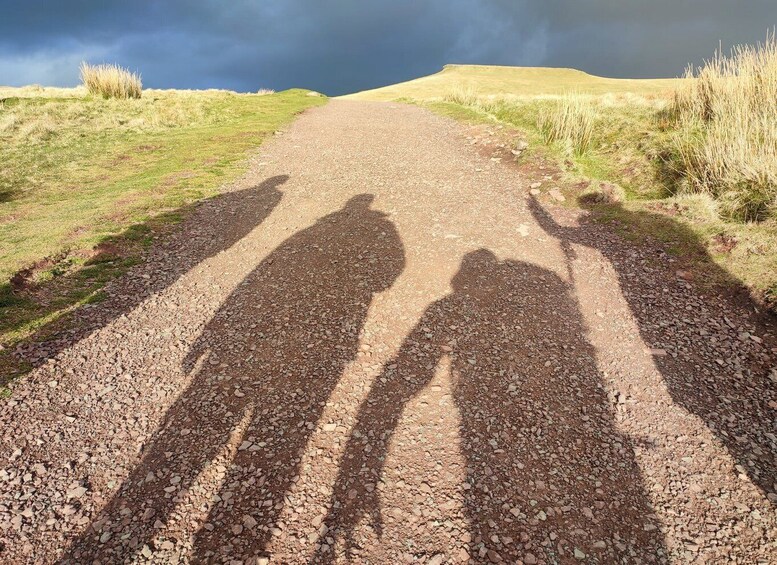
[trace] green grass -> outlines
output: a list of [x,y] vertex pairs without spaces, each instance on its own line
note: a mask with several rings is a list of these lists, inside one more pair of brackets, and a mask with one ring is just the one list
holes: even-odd
[[[380,89],[354,94],[350,98],[374,100],[402,100],[424,106],[440,114],[471,123],[504,125],[514,141],[525,140],[530,146],[517,161],[530,183],[552,173],[559,179],[552,184],[544,182],[543,190],[555,185],[566,194],[568,205],[580,204],[591,210],[598,221],[610,223],[632,241],[659,240],[683,267],[697,272],[696,280],[703,285],[744,285],[773,308],[777,305],[777,222],[748,223],[731,220],[720,214],[720,206],[711,196],[682,194],[681,171],[677,171],[673,127],[667,116],[675,88],[687,85],[687,80],[627,80],[603,79],[568,69],[533,69],[500,67],[450,66],[439,74]],[[591,139],[585,151],[576,151],[566,143],[548,143],[540,127],[542,115],[560,108],[571,93],[589,103],[595,114]],[[620,195],[614,202],[611,194]]]
[[528,141],[534,152],[558,163],[571,162],[563,166],[571,173],[579,177],[617,183],[633,198],[661,198],[670,195],[669,174],[659,156],[669,145],[669,134],[658,126],[664,105],[660,99],[653,100],[618,95],[603,101],[601,97],[589,96],[590,102],[596,113],[591,140],[585,152],[572,151],[565,143],[547,144],[546,138],[539,125],[542,114],[564,102],[561,97],[485,97],[475,105],[467,106],[441,101],[418,101],[423,105],[443,115],[472,122],[492,122],[511,126],[519,132],[515,137]]
[[147,91],[142,100],[107,100],[86,97],[6,98],[0,107],[0,188],[4,196],[0,205],[0,240],[3,244],[0,260],[0,280],[6,281],[12,274],[36,261],[62,252],[90,247],[149,213],[171,208],[214,194],[222,183],[234,177],[246,153],[302,109],[322,103],[322,98],[306,96],[306,91],[290,91],[269,96],[243,95],[226,92]]
[[140,100],[109,100],[88,96],[83,89],[51,89],[29,87],[18,89],[0,88],[0,343],[6,352],[21,340],[32,338],[54,320],[82,304],[99,299],[99,288],[136,262],[152,231],[177,220],[192,202],[216,195],[222,186],[242,173],[247,153],[304,109],[326,103],[326,99],[297,89],[270,95],[239,94],[225,91],[173,91],[145,90]]

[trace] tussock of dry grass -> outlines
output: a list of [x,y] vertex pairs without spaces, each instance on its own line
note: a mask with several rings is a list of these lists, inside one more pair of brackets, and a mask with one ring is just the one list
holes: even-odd
[[475,106],[479,101],[477,92],[472,86],[464,85],[456,85],[452,90],[445,95],[443,99],[448,102],[459,104],[465,106]]
[[560,143],[576,154],[582,154],[588,149],[592,140],[597,117],[595,106],[584,96],[569,94],[541,110],[538,117],[538,127],[542,133],[547,143]]
[[711,194],[720,201],[723,212],[732,217],[750,221],[777,217],[777,42],[772,34],[763,45],[735,47],[729,56],[718,53],[695,73],[689,68],[687,78],[696,77],[677,92],[671,113],[678,129],[674,139],[679,169],[686,179],[685,191]]
[[97,65],[90,65],[84,62],[80,66],[81,80],[89,93],[106,98],[129,99],[137,99],[141,97],[142,89],[142,83],[140,75],[118,66],[109,64]]

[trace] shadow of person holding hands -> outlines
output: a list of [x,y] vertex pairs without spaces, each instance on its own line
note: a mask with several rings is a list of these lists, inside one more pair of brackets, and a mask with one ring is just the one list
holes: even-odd
[[[381,535],[384,529],[377,490],[368,487],[384,477],[387,452],[408,402],[426,388],[440,366],[450,365],[451,391],[460,421],[461,454],[467,482],[462,488],[464,521],[470,531],[460,546],[475,562],[510,562],[543,558],[551,562],[581,560],[581,553],[601,562],[632,560],[657,561],[664,552],[662,535],[651,521],[652,510],[627,437],[619,434],[591,345],[587,342],[580,312],[568,285],[554,273],[528,263],[498,260],[490,251],[483,249],[467,254],[452,282],[452,293],[429,306],[413,331],[408,335],[395,358],[388,362],[362,405],[344,453],[325,524],[330,535],[349,548],[362,546],[360,523],[365,521]],[[323,545],[310,563],[334,561],[334,550]],[[407,504],[415,504],[423,493],[406,493]],[[411,543],[413,526],[403,526]]]
[[[394,225],[381,212],[371,209],[372,194],[353,197],[343,208],[317,221],[315,225],[292,236],[270,254],[234,291],[214,316],[188,354],[184,368],[194,374],[191,384],[169,410],[164,422],[151,441],[141,461],[100,516],[69,551],[68,557],[77,563],[100,559],[110,563],[131,559],[137,552],[159,551],[157,533],[181,518],[174,510],[207,485],[202,481],[217,485],[190,549],[193,560],[207,562],[260,555],[269,541],[309,439],[327,401],[346,365],[357,356],[359,337],[374,295],[390,287],[404,268],[404,249]],[[180,548],[181,540],[167,540],[168,544]],[[194,508],[182,513],[192,521]]]
[[[621,209],[619,213],[627,215],[626,224],[649,226],[668,234],[684,246],[683,252],[704,262],[709,278],[725,285],[727,298],[702,304],[687,284],[678,285],[676,280],[646,276],[641,263],[636,264],[622,244],[607,240],[600,231],[559,225],[534,197],[528,203],[533,216],[546,233],[558,239],[569,258],[573,257],[572,243],[597,249],[606,258],[617,274],[620,287],[644,342],[649,347],[663,351],[652,358],[674,402],[692,414],[697,415],[726,448],[737,464],[737,473],[746,475],[764,494],[772,504],[777,504],[777,422],[769,402],[777,403],[777,390],[767,375],[775,366],[774,356],[758,341],[746,335],[719,310],[721,305],[736,309],[729,300],[743,300],[748,314],[760,310],[743,291],[740,283],[713,262],[699,238],[688,228],[665,215]],[[768,325],[774,331],[774,316],[767,313],[747,323]]]

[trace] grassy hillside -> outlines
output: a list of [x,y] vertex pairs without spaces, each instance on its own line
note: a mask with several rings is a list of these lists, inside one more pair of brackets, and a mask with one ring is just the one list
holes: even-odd
[[420,100],[440,98],[455,89],[470,89],[479,96],[508,94],[521,96],[556,95],[571,91],[592,94],[598,94],[632,92],[642,94],[657,94],[674,88],[679,79],[615,79],[598,77],[573,69],[464,65],[446,65],[443,70],[435,74],[398,84],[352,94],[345,97],[354,99],[387,101],[402,98],[411,98]]
[[44,324],[92,297],[104,282],[136,259],[132,245],[118,246],[133,251],[95,264],[91,250],[101,243],[132,232],[130,226],[145,226],[150,219],[218,193],[220,186],[239,175],[247,152],[304,109],[325,103],[326,99],[301,90],[262,95],[217,91],[176,91],[144,90],[141,99],[119,100],[88,96],[84,89],[0,88],[0,351],[33,334]]
[[[515,152],[497,155],[515,160],[531,183],[541,184],[540,198],[559,201],[551,195],[565,194],[565,205],[581,205],[592,210],[594,218],[612,223],[636,241],[658,239],[703,284],[741,282],[774,309],[777,304],[777,219],[770,210],[775,210],[777,189],[770,179],[777,171],[777,159],[765,159],[776,151],[774,130],[774,97],[761,94],[773,81],[777,49],[769,43],[744,68],[729,75],[699,83],[697,78],[642,80],[605,79],[570,69],[517,68],[450,65],[437,74],[404,83],[350,95],[355,100],[403,100],[467,122],[485,124],[491,133],[503,132],[503,144]],[[676,103],[675,93],[681,102],[689,96],[713,96],[712,109],[721,115],[710,123],[677,117],[684,112]],[[698,176],[709,184],[725,174],[738,193],[727,187],[699,187]],[[728,110],[732,104],[741,110],[738,114]],[[714,131],[726,133],[712,138]]]

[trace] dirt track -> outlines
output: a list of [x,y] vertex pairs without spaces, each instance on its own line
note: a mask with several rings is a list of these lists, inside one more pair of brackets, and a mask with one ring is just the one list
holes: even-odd
[[109,300],[80,312],[82,334],[66,335],[34,355],[39,366],[1,407],[0,560],[7,563],[70,562],[382,563],[774,562],[777,551],[777,363],[773,328],[754,319],[754,305],[702,293],[678,274],[671,258],[653,245],[631,245],[577,211],[552,207],[545,196],[531,198],[517,167],[486,152],[487,128],[468,128],[411,106],[335,100],[303,116],[253,158],[250,173],[227,194],[199,207],[175,236],[157,246],[148,261],[109,287]]

